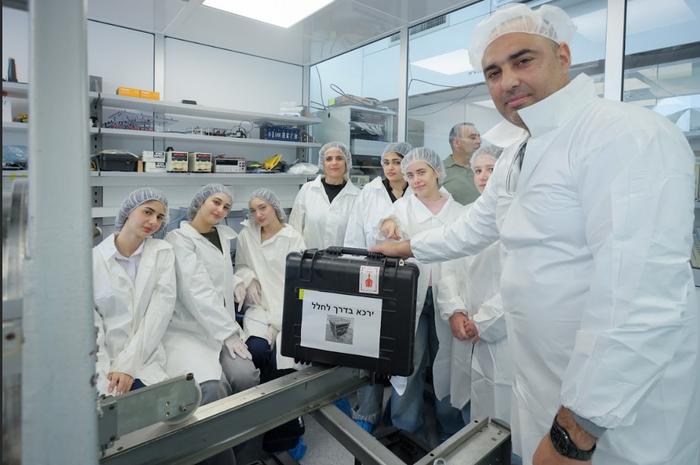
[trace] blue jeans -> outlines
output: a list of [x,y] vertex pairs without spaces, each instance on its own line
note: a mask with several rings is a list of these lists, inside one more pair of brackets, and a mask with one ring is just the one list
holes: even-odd
[[[408,378],[405,392],[401,396],[393,389],[391,399],[391,420],[394,427],[413,433],[419,432],[423,426],[424,386],[427,371],[437,353],[438,343],[435,327],[434,311],[432,289],[429,287],[419,319],[414,342],[414,372]],[[446,439],[464,426],[461,412],[451,405],[449,396],[441,400],[434,399],[436,416],[438,421],[438,434],[441,440]]]
[[357,391],[358,405],[357,409],[353,413],[353,419],[358,420],[362,420],[375,425],[377,424],[381,411],[383,397],[384,387],[383,383],[377,383],[362,387]]

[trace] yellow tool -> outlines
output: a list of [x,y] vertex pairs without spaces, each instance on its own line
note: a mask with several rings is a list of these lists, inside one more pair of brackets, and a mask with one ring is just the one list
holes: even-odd
[[277,153],[263,162],[263,168],[267,170],[271,170],[275,168],[280,162],[282,158],[281,154]]

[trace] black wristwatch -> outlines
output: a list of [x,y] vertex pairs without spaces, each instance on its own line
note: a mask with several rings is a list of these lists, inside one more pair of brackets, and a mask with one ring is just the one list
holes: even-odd
[[586,461],[590,460],[596,448],[595,443],[590,450],[585,451],[580,449],[574,444],[565,428],[558,424],[555,417],[550,432],[550,437],[555,450],[561,455],[574,460]]

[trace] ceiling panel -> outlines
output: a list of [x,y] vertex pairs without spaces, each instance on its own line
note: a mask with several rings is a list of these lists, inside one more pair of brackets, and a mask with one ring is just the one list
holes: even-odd
[[95,20],[151,32],[296,64],[306,64],[315,63],[347,51],[396,31],[402,26],[411,24],[444,11],[468,4],[475,0],[336,0],[325,8],[288,29],[278,27],[203,6],[201,0],[123,0],[116,2],[109,0],[88,0],[88,17]]

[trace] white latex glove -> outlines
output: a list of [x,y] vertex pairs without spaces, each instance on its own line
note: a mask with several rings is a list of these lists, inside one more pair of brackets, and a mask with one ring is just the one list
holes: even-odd
[[246,344],[241,340],[238,334],[234,334],[225,340],[224,343],[232,358],[234,359],[238,356],[244,359],[252,360],[252,355],[248,349]]
[[261,303],[261,287],[259,282],[257,279],[253,279],[248,287],[246,291],[250,303],[260,305]]
[[274,347],[276,341],[277,335],[279,331],[275,329],[271,324],[268,328],[266,338],[268,342],[271,347]]
[[244,285],[242,284],[238,284],[234,289],[234,301],[238,303],[238,305],[239,311],[242,307],[244,301],[246,297],[246,290]]

